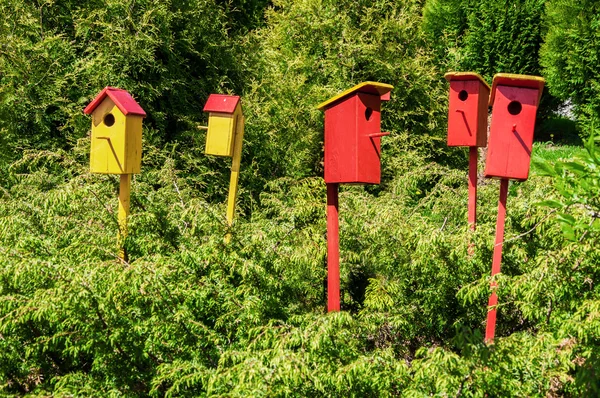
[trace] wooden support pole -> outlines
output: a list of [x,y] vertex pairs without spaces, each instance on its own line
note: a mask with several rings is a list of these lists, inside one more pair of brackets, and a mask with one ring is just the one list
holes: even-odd
[[[504,235],[506,208],[509,180],[507,179],[501,179],[500,186],[500,194],[498,206],[498,212],[496,230],[495,244],[493,253],[492,270],[491,275],[493,276],[500,273],[501,268],[502,252]],[[493,291],[489,299],[485,339],[485,343],[493,343],[493,341],[495,334],[497,311],[498,297],[495,291],[497,284],[496,282],[492,282],[491,286]]]
[[474,231],[476,227],[476,218],[477,196],[477,179],[478,175],[477,171],[478,153],[478,148],[471,145],[469,153],[469,188],[468,211],[468,221],[471,228]]
[[130,201],[130,194],[131,174],[121,174],[120,177],[119,198],[118,215],[118,223],[119,229],[117,238],[119,250],[118,256],[121,260],[126,261],[128,260],[126,251],[124,247],[124,241],[127,236],[127,220],[129,215]]
[[[244,116],[240,114],[236,122],[235,138],[231,170],[230,184],[229,188],[227,209],[226,216],[227,222],[230,227],[232,226],[235,214],[235,209],[237,196],[240,167],[242,152],[244,129]],[[225,238],[225,242],[229,243],[231,239],[231,235],[229,232]]]
[[[469,149],[469,164],[468,187],[468,223],[471,230],[475,231],[476,227],[477,189],[477,184],[478,174],[477,170],[478,156],[478,148],[472,145]],[[474,251],[474,244],[471,240],[468,245],[468,255],[473,257]]]
[[340,311],[340,280],[339,257],[339,229],[338,206],[338,190],[339,184],[335,183],[327,183],[327,254],[328,276],[327,282],[328,296],[328,312],[336,311]]

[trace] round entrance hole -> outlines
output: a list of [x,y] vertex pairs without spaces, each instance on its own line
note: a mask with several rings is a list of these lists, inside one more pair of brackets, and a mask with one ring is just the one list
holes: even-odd
[[522,108],[522,106],[520,102],[516,101],[511,101],[508,105],[507,109],[510,114],[513,115],[517,115],[521,112]]
[[367,121],[370,120],[371,117],[373,112],[373,109],[369,107],[367,107],[365,111],[365,116]]
[[466,101],[468,97],[468,94],[466,90],[461,90],[458,95],[459,100],[464,101]]
[[105,125],[109,127],[111,127],[115,122],[115,116],[110,113],[106,115],[105,115],[103,120]]

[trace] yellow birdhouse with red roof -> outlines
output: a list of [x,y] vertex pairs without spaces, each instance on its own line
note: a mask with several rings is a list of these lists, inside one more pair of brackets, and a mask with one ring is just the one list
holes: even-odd
[[131,174],[140,173],[141,169],[142,137],[142,119],[146,116],[145,112],[126,90],[106,86],[84,110],[84,114],[92,114],[92,130],[90,160],[90,169],[91,173],[116,174]]
[[242,116],[242,112],[239,96],[216,94],[211,94],[206,103],[203,110],[205,112],[209,112],[209,116],[207,136],[206,140],[205,153],[210,155],[232,157],[234,153],[236,130]]

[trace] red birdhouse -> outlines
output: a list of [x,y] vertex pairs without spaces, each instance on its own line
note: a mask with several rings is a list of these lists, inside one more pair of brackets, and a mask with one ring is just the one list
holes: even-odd
[[380,180],[380,137],[389,134],[381,132],[381,123],[380,114],[382,101],[390,100],[389,94],[393,86],[386,84],[374,82],[363,82],[319,105],[318,109],[325,111],[325,131],[324,135],[325,149],[325,170],[324,177],[326,183],[378,184]]
[[541,77],[500,73],[494,76],[492,87],[490,102],[492,106],[492,116],[488,149],[485,172],[485,177],[491,177],[522,180],[528,179],[536,115],[545,82]]
[[444,76],[450,84],[448,124],[448,146],[486,147],[487,142],[487,127],[488,105],[490,91],[490,87],[479,74],[471,72],[449,72]]

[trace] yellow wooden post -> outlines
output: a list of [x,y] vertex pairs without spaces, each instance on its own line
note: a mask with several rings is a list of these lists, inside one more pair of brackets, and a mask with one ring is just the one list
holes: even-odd
[[131,174],[121,174],[120,177],[119,200],[118,213],[118,222],[119,230],[117,238],[119,249],[119,258],[124,261],[127,261],[127,254],[124,247],[124,241],[127,236],[127,220],[129,215],[130,201],[130,192]]
[[[235,213],[235,207],[237,196],[238,183],[242,151],[244,128],[244,116],[240,112],[237,116],[236,125],[234,150],[233,154],[231,170],[230,185],[228,195],[228,201],[226,217],[229,226],[232,226]],[[231,234],[228,233],[225,238],[226,243],[229,243],[231,239]]]

